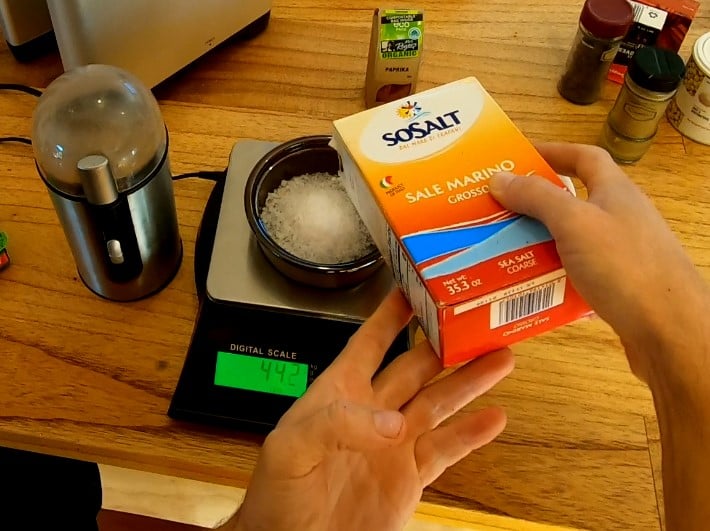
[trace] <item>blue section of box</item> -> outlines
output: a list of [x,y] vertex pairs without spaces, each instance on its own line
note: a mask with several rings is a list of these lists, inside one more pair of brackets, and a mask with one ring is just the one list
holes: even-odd
[[423,279],[430,279],[442,276],[454,274],[480,263],[529,246],[552,240],[551,236],[547,228],[538,221],[531,218],[522,216],[513,220],[495,224],[497,230],[488,233],[487,237],[483,238],[450,257],[443,260],[422,270]]
[[489,238],[504,228],[512,224],[516,219],[507,219],[507,220],[488,224],[458,228],[435,230],[404,236],[402,241],[416,265],[435,258],[468,248]]

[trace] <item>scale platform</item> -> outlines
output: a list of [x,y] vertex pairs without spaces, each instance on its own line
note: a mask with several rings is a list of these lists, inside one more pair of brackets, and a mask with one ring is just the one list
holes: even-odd
[[[200,228],[195,254],[195,278],[200,305],[185,363],[168,411],[171,418],[263,433],[272,429],[283,414],[333,360],[359,326],[374,310],[394,285],[391,273],[385,265],[363,283],[348,289],[318,289],[299,284],[283,276],[264,257],[249,227],[244,208],[244,188],[251,170],[264,155],[278,144],[253,140],[241,140],[233,146],[224,183],[217,183],[207,204]],[[406,328],[395,341],[383,362],[383,366],[410,347],[412,331]]]

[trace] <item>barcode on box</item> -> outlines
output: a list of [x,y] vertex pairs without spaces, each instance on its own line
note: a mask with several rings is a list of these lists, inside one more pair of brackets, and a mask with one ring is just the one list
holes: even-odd
[[523,292],[491,304],[490,311],[490,322],[491,330],[531,316],[559,305],[564,301],[566,278],[562,277],[554,281]]
[[634,21],[645,26],[658,30],[662,30],[665,24],[668,15],[666,11],[631,0],[630,1],[634,16]]

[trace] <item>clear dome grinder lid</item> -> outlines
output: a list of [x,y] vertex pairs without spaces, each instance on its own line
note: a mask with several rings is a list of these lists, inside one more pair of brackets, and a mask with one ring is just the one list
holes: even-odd
[[118,192],[124,192],[140,185],[159,166],[167,147],[167,135],[158,104],[153,95],[137,78],[122,69],[106,65],[89,65],[70,70],[53,81],[42,95],[34,112],[32,138],[35,157],[39,170],[48,183],[65,194],[78,197],[85,197],[79,162],[90,155],[106,157]]

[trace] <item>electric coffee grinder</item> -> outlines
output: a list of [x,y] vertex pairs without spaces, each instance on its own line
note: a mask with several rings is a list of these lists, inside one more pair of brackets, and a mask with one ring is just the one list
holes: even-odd
[[[195,279],[200,306],[187,356],[168,413],[173,418],[256,432],[266,432],[274,427],[282,415],[331,363],[363,321],[370,316],[394,285],[392,273],[376,252],[352,263],[329,267],[302,263],[270,244],[265,236],[258,210],[266,195],[285,179],[306,173],[324,172],[337,174],[339,167],[337,152],[328,146],[330,136],[300,138],[284,144],[242,139],[233,146],[225,181],[215,186],[205,209],[195,248]],[[411,326],[400,334],[385,357],[383,366],[410,347],[413,331]]]
[[116,67],[104,65],[90,65],[70,70],[51,83],[40,99],[33,118],[33,145],[38,171],[46,186],[68,241],[81,279],[90,290],[107,299],[119,301],[136,300],[161,290],[173,277],[179,267],[182,255],[168,154],[168,137],[158,104],[150,91],[132,75]]

